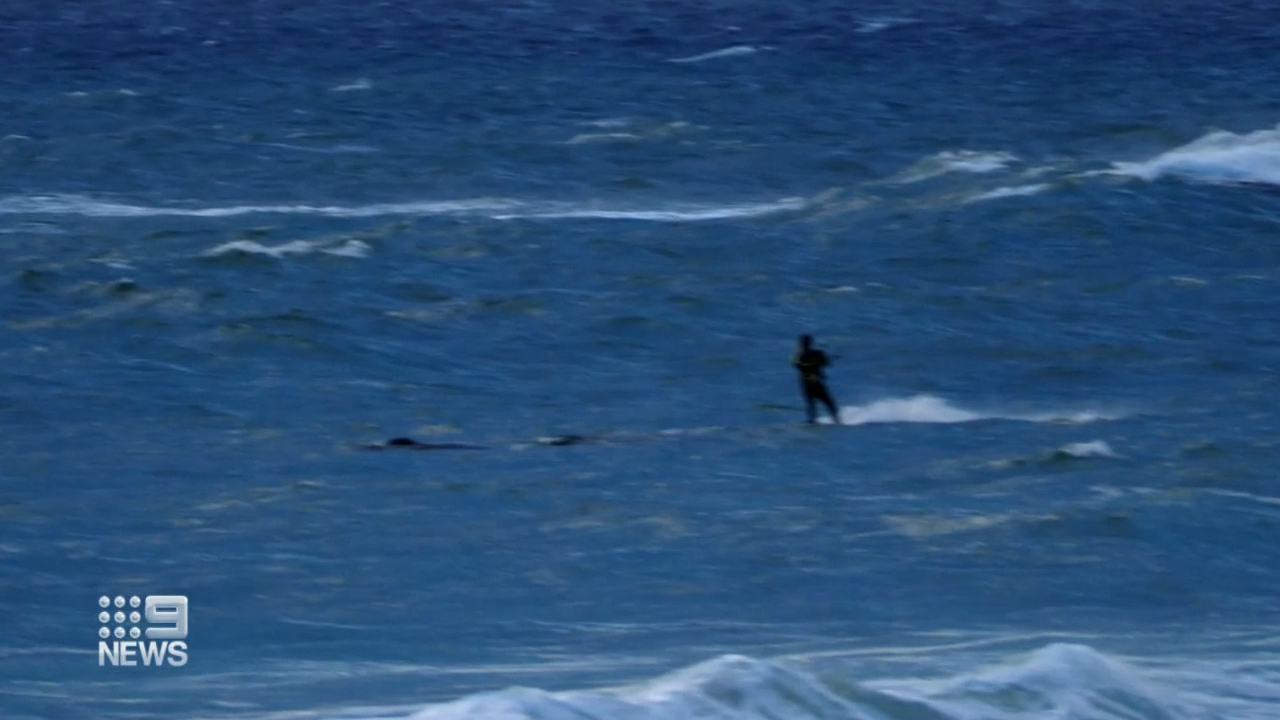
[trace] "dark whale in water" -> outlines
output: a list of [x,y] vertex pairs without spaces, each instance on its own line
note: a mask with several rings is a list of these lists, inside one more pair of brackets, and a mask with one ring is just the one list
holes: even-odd
[[399,449],[424,450],[470,450],[491,449],[487,446],[477,444],[458,442],[422,442],[406,437],[397,437],[382,443],[374,443],[363,446],[367,449],[372,450]]
[[[474,450],[493,449],[493,446],[461,442],[423,442],[407,437],[396,437],[384,442],[364,445],[364,449],[373,450],[403,449],[414,450]],[[541,437],[526,443],[517,443],[519,445],[563,446],[583,444],[597,441],[601,439],[579,435],[556,435]]]

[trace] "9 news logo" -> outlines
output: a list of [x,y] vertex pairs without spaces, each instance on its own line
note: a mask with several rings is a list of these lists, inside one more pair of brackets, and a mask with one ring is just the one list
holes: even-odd
[[[109,664],[113,666],[160,666],[166,664],[177,667],[187,664],[188,600],[186,596],[146,595],[145,602],[136,595],[128,599],[129,612],[125,611],[126,599],[122,596],[111,597],[104,595],[98,599],[101,610],[98,616],[100,625],[98,653],[99,667]],[[143,606],[145,614],[145,641],[140,639],[143,635],[143,614],[137,610]]]

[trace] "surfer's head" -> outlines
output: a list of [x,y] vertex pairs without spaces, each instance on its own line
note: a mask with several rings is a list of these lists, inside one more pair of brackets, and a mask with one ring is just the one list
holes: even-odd
[[812,344],[812,336],[808,334],[804,334],[799,337],[799,342],[802,349],[807,350],[811,348]]

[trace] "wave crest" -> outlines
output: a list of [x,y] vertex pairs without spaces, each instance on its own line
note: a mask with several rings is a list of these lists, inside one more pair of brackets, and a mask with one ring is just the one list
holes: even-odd
[[1242,135],[1225,131],[1212,132],[1188,144],[1175,148],[1143,162],[1114,163],[1112,172],[1151,181],[1164,176],[1173,176],[1198,181],[1223,184],[1250,183],[1280,185],[1280,125],[1273,129],[1256,131]]
[[1083,423],[1114,419],[1120,415],[1094,411],[1081,411],[1026,413],[1016,413],[999,411],[981,412],[960,408],[939,397],[921,394],[913,397],[884,399],[860,406],[848,406],[841,408],[841,422],[846,425],[857,425],[881,423],[959,423],[986,420],[1014,420],[1032,422],[1061,423]]
[[1002,151],[981,151],[956,150],[941,152],[921,160],[895,175],[883,181],[890,184],[908,184],[915,183],[952,173],[986,174],[1005,169],[1019,160],[1015,155]]
[[738,45],[689,57],[675,58],[670,59],[669,62],[676,63],[696,63],[708,60],[739,56],[753,54],[759,51],[759,48],[747,45]]
[[525,687],[484,693],[423,709],[408,717],[414,720],[760,720],[948,720],[1068,718],[1086,720],[1164,720],[1204,716],[1208,708],[1195,708],[1172,687],[1165,687],[1134,668],[1081,644],[1051,644],[1004,665],[941,679],[858,679],[838,670],[815,671],[808,662],[759,660],[740,655],[726,655],[638,685],[599,691],[549,692]]
[[208,258],[259,256],[280,259],[290,255],[303,255],[320,253],[343,257],[356,258],[367,257],[371,252],[371,246],[359,240],[351,239],[336,244],[323,242],[298,240],[274,246],[267,246],[253,241],[239,240],[228,242],[206,251],[200,256]]
[[21,195],[0,199],[0,214],[41,215],[77,215],[91,217],[137,218],[172,216],[215,218],[257,214],[307,215],[349,218],[361,218],[385,216],[478,216],[496,219],[608,219],[665,222],[684,222],[755,217],[805,209],[809,203],[801,198],[787,198],[776,201],[725,205],[695,205],[675,203],[655,208],[602,207],[591,205],[550,201],[543,202],[496,198],[441,201],[417,201],[350,206],[282,205],[244,205],[196,208],[135,205],[101,200],[79,195]]

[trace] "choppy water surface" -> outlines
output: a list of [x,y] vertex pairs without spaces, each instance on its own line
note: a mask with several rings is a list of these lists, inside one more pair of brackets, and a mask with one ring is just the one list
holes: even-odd
[[[236,10],[177,2],[118,7],[82,1],[0,11],[0,268],[4,324],[0,337],[0,714],[7,718],[623,718],[686,719],[1269,718],[1280,701],[1277,445],[1280,122],[1273,13],[1264,3],[1184,3],[1154,13],[1106,3],[708,4],[306,4],[260,1]],[[190,661],[185,667],[98,667],[100,595],[184,594],[191,600]],[[837,356],[830,380],[848,427],[806,428],[789,357],[800,331]],[[478,449],[370,452],[361,446],[399,436]],[[581,445],[538,442],[562,434],[592,438]]]

